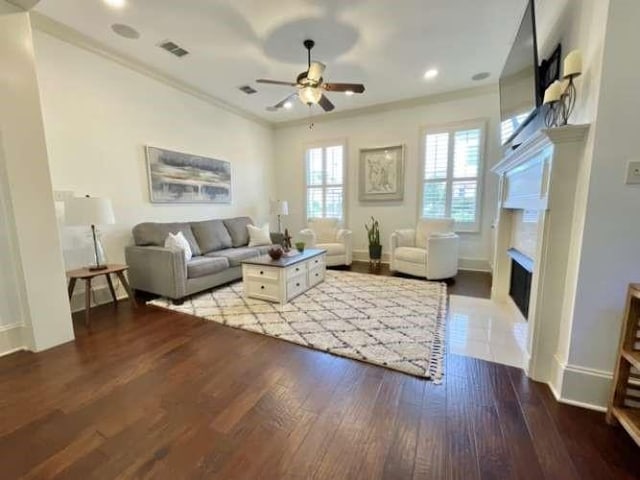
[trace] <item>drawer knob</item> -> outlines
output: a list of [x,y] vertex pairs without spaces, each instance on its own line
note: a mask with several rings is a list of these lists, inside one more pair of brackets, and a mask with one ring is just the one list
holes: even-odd
[[261,271],[259,272],[261,276],[262,275],[264,274],[264,271]]
[[299,269],[300,268],[296,267],[296,271],[299,271]]
[[320,275],[317,273],[314,275],[317,277]]
[[261,289],[264,290],[265,286],[263,285],[262,284]]
[[299,287],[300,285],[300,283],[296,283],[296,287]]

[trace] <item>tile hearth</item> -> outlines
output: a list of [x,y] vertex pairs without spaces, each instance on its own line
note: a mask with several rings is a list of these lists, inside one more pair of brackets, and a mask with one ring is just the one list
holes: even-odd
[[524,363],[527,338],[527,323],[517,316],[512,307],[506,304],[502,304],[486,299],[452,295],[450,299],[447,347],[448,352],[453,354],[471,357],[522,368]]

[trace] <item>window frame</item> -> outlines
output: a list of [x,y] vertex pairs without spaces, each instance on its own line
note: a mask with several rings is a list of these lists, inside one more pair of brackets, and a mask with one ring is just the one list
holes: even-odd
[[[446,187],[445,216],[451,216],[452,190],[453,181],[477,180],[476,205],[476,217],[475,222],[455,222],[454,230],[458,233],[481,233],[483,200],[488,123],[487,119],[476,119],[439,125],[426,126],[421,129],[419,138],[420,150],[418,184],[418,208],[419,218],[423,218],[423,206],[425,190],[425,183],[430,182],[435,183],[445,181]],[[455,132],[469,130],[480,129],[480,137],[479,156],[477,177],[463,177],[453,178],[454,160],[454,150]],[[426,135],[449,133],[448,141],[447,162],[447,176],[443,179],[425,180],[426,146]]]
[[[338,219],[340,224],[347,225],[347,214],[348,210],[347,206],[348,192],[348,152],[346,139],[331,139],[311,142],[304,145],[303,152],[303,184],[304,212],[305,224],[308,224],[309,218],[319,218],[317,217],[308,217],[308,188],[322,188],[323,194],[323,204],[327,188],[342,186],[342,217]],[[330,147],[338,147],[342,147],[343,154],[342,159],[342,184],[326,184],[326,149]],[[307,184],[308,172],[307,151],[315,148],[322,148],[323,152],[322,156],[324,173],[322,185],[316,186]],[[336,218],[334,217],[319,217],[322,218]]]

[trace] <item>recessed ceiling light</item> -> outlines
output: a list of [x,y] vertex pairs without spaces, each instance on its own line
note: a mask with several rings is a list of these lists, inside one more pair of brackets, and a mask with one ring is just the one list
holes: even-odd
[[288,101],[284,103],[283,107],[286,109],[291,109],[293,107],[293,103],[290,101]]
[[113,8],[123,8],[126,4],[126,0],[103,0],[107,5]]
[[118,35],[128,39],[136,39],[140,38],[140,34],[137,30],[130,26],[125,24],[112,24],[111,27],[112,31]]
[[439,73],[437,69],[433,68],[428,70],[424,73],[424,79],[428,79],[427,80],[435,78],[438,74]]
[[345,95],[350,96],[354,95],[354,91],[348,90],[346,92],[345,90]]
[[491,73],[487,72],[481,72],[472,76],[472,80],[475,81],[480,81],[485,79],[489,77]]

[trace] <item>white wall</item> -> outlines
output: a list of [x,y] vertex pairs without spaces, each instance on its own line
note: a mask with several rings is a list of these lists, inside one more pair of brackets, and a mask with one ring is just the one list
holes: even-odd
[[[52,181],[55,190],[72,191],[78,196],[87,194],[108,197],[112,200],[117,225],[101,227],[107,257],[110,262],[124,262],[124,246],[131,242],[131,227],[144,221],[184,221],[245,215],[250,215],[257,221],[267,221],[269,210],[268,201],[274,192],[273,167],[273,132],[271,128],[226,111],[126,67],[40,31],[34,33]],[[227,205],[211,204],[170,205],[149,203],[144,147],[150,145],[227,160],[232,163],[233,187],[233,202]],[[67,267],[79,266],[92,260],[87,229],[81,230],[65,228],[64,244]],[[212,81],[215,81],[215,70],[212,66]]]
[[[290,215],[284,218],[284,224],[295,232],[304,227],[304,151],[307,144],[327,140],[345,140],[347,144],[346,222],[353,231],[354,249],[364,259],[366,255],[367,242],[364,224],[372,215],[380,220],[383,251],[388,250],[388,238],[395,229],[414,226],[420,213],[419,205],[420,185],[419,158],[423,128],[476,119],[486,119],[488,127],[484,174],[485,178],[482,203],[482,223],[480,233],[461,234],[461,267],[489,270],[492,238],[491,227],[495,212],[496,180],[489,170],[499,157],[498,116],[499,105],[497,89],[482,89],[470,97],[464,94],[443,96],[439,100],[407,107],[364,113],[358,115],[324,120],[320,117],[314,119],[315,125],[311,130],[306,123],[281,127],[276,129],[276,150],[278,197],[289,201]],[[405,144],[405,193],[403,202],[383,204],[360,203],[358,199],[358,177],[359,149],[377,147],[396,144]]]
[[5,2],[0,1],[0,109],[0,183],[3,189],[3,207],[9,211],[1,228],[7,231],[7,250],[3,252],[2,267],[7,269],[5,279],[15,295],[9,298],[8,315],[22,317],[17,319],[21,332],[4,342],[0,341],[1,353],[14,348],[27,347],[34,350],[42,350],[74,339],[65,285],[64,268],[54,208],[36,73],[30,21],[27,13],[11,13]]
[[640,256],[637,249],[640,244],[640,187],[624,184],[627,161],[640,159],[637,144],[638,126],[640,122],[640,98],[637,94],[637,86],[640,80],[640,64],[636,61],[629,62],[629,58],[637,58],[635,47],[640,41],[640,32],[637,27],[637,21],[640,16],[640,3],[635,0],[617,0],[610,3],[604,52],[599,104],[582,246],[578,277],[569,355],[569,363],[609,374],[614,366],[628,282],[640,282]]

